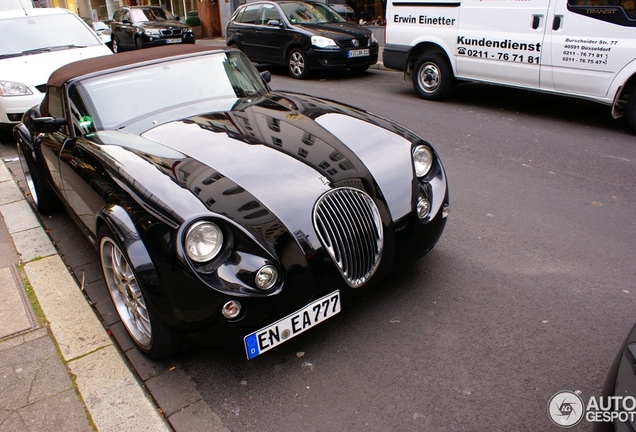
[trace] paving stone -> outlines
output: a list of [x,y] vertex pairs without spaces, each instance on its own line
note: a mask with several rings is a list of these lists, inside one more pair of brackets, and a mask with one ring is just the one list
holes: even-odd
[[168,416],[202,399],[200,394],[189,376],[180,369],[173,369],[165,372],[152,378],[145,382],[146,385],[166,416]]

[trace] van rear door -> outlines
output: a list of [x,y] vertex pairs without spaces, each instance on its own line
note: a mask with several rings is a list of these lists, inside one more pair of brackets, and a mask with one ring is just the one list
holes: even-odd
[[[560,92],[606,99],[609,103],[615,95],[607,93],[615,77],[625,66],[636,58],[636,12],[634,8],[634,0],[556,0],[554,11],[549,18],[550,22],[546,35],[546,42],[552,47],[550,67],[545,67],[543,72],[546,79],[541,82],[546,85],[553,80],[553,87],[546,87]],[[547,60],[544,64],[548,66]]]
[[546,29],[550,0],[467,0],[462,2],[459,18],[456,52],[456,68],[458,77],[518,86],[539,88],[540,70],[544,48],[543,42]]

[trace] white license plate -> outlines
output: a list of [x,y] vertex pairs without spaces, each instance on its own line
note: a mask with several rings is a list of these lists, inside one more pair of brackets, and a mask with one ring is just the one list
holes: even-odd
[[170,39],[166,39],[166,44],[170,44],[181,43],[182,41],[182,39],[178,38],[174,38]]
[[371,55],[369,49],[359,49],[357,50],[349,50],[347,53],[347,57],[350,58],[367,56]]
[[244,343],[248,359],[252,359],[257,356],[281,344],[340,312],[341,308],[339,291],[336,291],[313,302],[296,312],[291,314],[275,323],[263,328],[244,337]]

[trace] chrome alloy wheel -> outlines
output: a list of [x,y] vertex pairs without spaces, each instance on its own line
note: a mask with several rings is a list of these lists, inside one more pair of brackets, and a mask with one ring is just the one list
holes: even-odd
[[34,181],[28,164],[22,149],[22,146],[18,144],[17,147],[17,151],[22,170],[26,181],[29,192],[37,208],[38,205],[38,196],[37,192],[35,188]]
[[152,342],[152,330],[145,299],[140,289],[135,275],[126,257],[110,237],[103,237],[100,243],[100,254],[102,267],[106,283],[117,312],[128,332],[138,345],[146,349],[150,349]]
[[436,64],[432,63],[426,63],[421,67],[419,71],[418,78],[419,84],[423,91],[428,92],[435,92],[438,88],[440,84],[440,71]]
[[305,59],[302,53],[298,51],[294,51],[290,56],[289,61],[289,67],[290,71],[293,75],[297,77],[302,76],[305,70],[306,65],[305,64]]

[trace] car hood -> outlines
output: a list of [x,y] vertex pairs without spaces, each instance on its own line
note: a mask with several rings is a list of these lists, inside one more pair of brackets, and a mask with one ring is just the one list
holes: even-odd
[[[303,233],[314,248],[319,248],[312,223],[314,206],[318,198],[333,187],[355,187],[366,190],[376,201],[386,225],[411,212],[413,175],[410,147],[417,136],[393,122],[345,105],[288,93],[276,93],[258,100],[239,100],[232,110],[203,114],[161,124],[141,134],[141,139],[123,131],[98,133],[99,140],[127,147],[167,174],[165,167],[171,167],[171,181],[192,192],[188,202],[195,198],[201,203],[185,205],[182,193],[153,192],[152,187],[160,188],[160,181],[153,180],[148,189],[152,196],[162,196],[164,208],[171,208],[174,216],[183,221],[207,209],[236,221],[242,226],[262,227],[264,219],[275,217],[292,234]],[[223,200],[218,200],[218,186],[223,183]],[[258,228],[253,228],[255,237],[259,237]],[[176,214],[186,208],[181,216]]]
[[103,55],[108,55],[113,53],[104,45],[97,45],[90,47],[66,49],[38,54],[25,55],[17,57],[13,57],[0,60],[0,80],[14,81],[22,83],[30,87],[46,84],[49,77],[53,71],[66,64],[80,60],[91,58]]
[[370,38],[372,33],[370,30],[362,28],[355,24],[345,22],[343,23],[306,24],[297,25],[295,26],[314,34],[317,34],[332,38],[341,38],[345,37],[360,38]]
[[141,27],[148,29],[156,29],[179,28],[189,28],[189,26],[177,20],[164,20],[160,21],[149,21],[135,24]]

